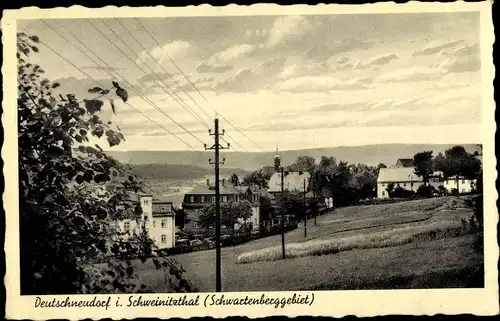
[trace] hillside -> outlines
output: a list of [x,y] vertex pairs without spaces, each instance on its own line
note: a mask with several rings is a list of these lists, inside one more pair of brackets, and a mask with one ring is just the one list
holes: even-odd
[[[435,154],[442,152],[454,145],[448,144],[425,144],[386,144],[382,145],[351,146],[315,149],[290,150],[280,152],[283,164],[290,164],[294,162],[298,156],[310,156],[318,158],[322,156],[333,156],[340,160],[346,161],[350,163],[361,163],[369,165],[375,165],[381,162],[388,164],[394,164],[398,158],[412,158],[415,153],[426,150],[432,150]],[[196,166],[199,169],[193,170],[197,172],[201,168],[211,168],[208,162],[209,158],[213,157],[213,152],[203,151],[107,151],[108,154],[125,163],[141,165],[142,164],[175,164]],[[221,157],[225,157],[226,161],[221,170],[233,168],[239,168],[245,170],[255,170],[267,165],[271,165],[276,152],[235,152],[221,151]],[[462,145],[471,152],[477,149],[476,145],[472,144]]]
[[[183,180],[188,179],[198,179],[208,175],[213,175],[213,169],[206,167],[178,164],[164,164],[131,164],[133,171],[142,177],[148,179],[179,179]],[[241,175],[245,172],[239,169],[229,168],[221,169],[221,175],[228,176],[234,173]]]

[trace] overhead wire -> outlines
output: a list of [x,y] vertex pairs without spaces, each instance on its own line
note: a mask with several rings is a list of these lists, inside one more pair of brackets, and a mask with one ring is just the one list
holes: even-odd
[[[146,75],[148,74],[134,62],[131,58],[127,56],[127,54],[123,52],[123,50],[119,47],[106,35],[93,24],[90,22],[88,18],[86,20],[88,23],[90,25],[100,34],[105,38],[117,49],[130,61],[142,72]],[[153,105],[155,108],[177,125],[194,138],[198,141],[203,144],[203,141],[192,133],[181,124],[165,112],[146,96],[145,96]],[[129,83],[131,87],[133,85]]]
[[[208,124],[194,111],[190,109],[190,108],[182,98],[163,80],[150,68],[143,59],[141,59],[139,54],[136,54],[137,58],[143,62],[144,64],[150,71],[153,76],[157,76],[158,80],[162,82],[165,87],[169,89],[172,93],[169,92],[157,82],[158,81],[153,80],[156,85],[162,89],[183,108],[197,120],[203,125],[207,128],[209,128]],[[130,36],[142,49],[163,71],[172,81],[175,81],[171,75],[164,69],[162,65],[157,62],[152,55],[128,29],[125,25],[124,25],[117,19],[115,19],[120,25]],[[110,26],[103,22],[108,28],[115,36],[119,37],[113,30]],[[120,41],[131,51],[134,52],[131,48],[127,46],[123,40]]]
[[[149,36],[155,43],[164,53],[183,76],[191,85],[196,91],[205,101],[213,111],[217,113],[224,120],[229,124],[236,130],[242,134],[248,139],[251,140],[249,137],[244,134],[231,123],[211,105],[205,97],[199,90],[196,86],[186,75],[182,70],[166,51],[159,43],[157,40],[142,23],[138,18],[134,18],[139,24],[142,28]],[[199,108],[209,117],[210,117],[196,101],[184,90],[184,91]],[[230,138],[238,145],[242,147],[238,142],[229,135],[226,135]],[[266,151],[262,147],[258,146],[260,148]]]
[[[190,144],[171,131],[166,128],[148,116],[132,105],[128,102],[123,102],[127,105],[147,119],[152,122],[183,143],[189,147],[189,148],[194,149]],[[45,43],[40,40],[43,45],[53,52],[62,59],[71,65],[83,74],[96,83],[100,86],[103,87],[101,83],[96,80],[86,72],[62,55],[56,50],[55,50]],[[47,26],[64,40],[71,44],[76,49],[87,57],[98,66],[100,65],[82,50],[76,46],[70,41],[55,29],[51,27],[48,23],[42,20]],[[30,33],[23,28],[28,34]],[[80,40],[76,36],[75,39]],[[110,66],[106,64],[107,68]],[[94,52],[93,54],[98,57]],[[112,77],[112,75],[108,72]]]

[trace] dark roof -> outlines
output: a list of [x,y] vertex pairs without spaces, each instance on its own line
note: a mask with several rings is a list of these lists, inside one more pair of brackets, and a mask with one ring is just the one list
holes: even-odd
[[404,167],[412,167],[414,166],[413,161],[413,159],[409,158],[401,158],[397,160],[397,163],[402,163],[400,164]]
[[[185,194],[187,195],[215,195],[215,187],[206,185],[207,184],[202,184],[204,185],[199,185],[193,188],[193,190],[188,193]],[[236,187],[229,183],[228,183],[224,185],[220,184],[219,189],[221,194],[231,195],[232,194],[241,194],[240,190]]]

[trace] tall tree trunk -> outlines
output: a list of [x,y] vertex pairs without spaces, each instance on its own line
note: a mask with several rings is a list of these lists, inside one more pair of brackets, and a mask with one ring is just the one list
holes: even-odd
[[456,184],[458,196],[460,195],[459,182],[459,178],[457,174],[456,183]]

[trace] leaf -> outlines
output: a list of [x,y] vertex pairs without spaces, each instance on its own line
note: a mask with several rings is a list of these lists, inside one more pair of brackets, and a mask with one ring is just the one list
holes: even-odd
[[125,103],[128,99],[128,95],[127,91],[121,88],[117,88],[119,89],[116,89],[116,95],[119,96]]
[[38,47],[34,46],[31,46],[31,49],[35,52],[39,52],[39,51]]
[[94,145],[101,151],[103,151],[103,149],[97,144]]
[[99,87],[95,87],[88,89],[88,92],[91,93],[99,93],[103,91],[103,89]]
[[113,99],[110,99],[110,102],[113,113],[116,115],[116,112],[114,103]]
[[75,140],[77,140],[77,142],[82,143],[82,137],[81,136],[77,134],[76,136],[75,134]]
[[104,181],[105,181],[105,176],[102,174],[98,174],[94,176],[94,180],[96,184],[97,182],[98,184]]
[[95,99],[91,100],[86,100],[84,101],[85,105],[86,108],[89,113],[95,113],[100,111],[102,106],[103,106],[103,102],[100,100]]
[[75,178],[76,182],[79,184],[83,183],[84,180],[82,175],[77,175]]
[[51,89],[52,87],[54,89],[59,87],[61,85],[57,82],[55,82],[51,85]]
[[117,89],[121,89],[121,88],[117,82],[116,81],[112,81],[113,86]]
[[59,96],[62,101],[67,101],[60,93]]
[[78,145],[78,149],[81,153],[85,153],[86,151],[86,150],[85,146],[80,145],[79,147]]
[[[40,40],[38,36],[34,35],[30,37],[29,37],[33,42],[38,43],[40,42]],[[21,36],[26,36],[26,34],[24,33],[20,33]]]

